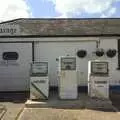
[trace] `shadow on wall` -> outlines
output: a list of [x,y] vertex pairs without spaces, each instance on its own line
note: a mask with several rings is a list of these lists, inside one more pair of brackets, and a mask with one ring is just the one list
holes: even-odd
[[29,97],[29,92],[0,92],[0,102],[7,102],[20,103],[24,103]]

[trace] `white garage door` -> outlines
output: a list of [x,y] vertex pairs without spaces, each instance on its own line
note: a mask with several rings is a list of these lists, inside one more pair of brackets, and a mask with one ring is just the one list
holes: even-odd
[[29,76],[30,64],[32,61],[32,43],[0,43],[0,91],[25,91],[29,90]]
[[35,45],[35,60],[38,61],[48,61],[49,67],[49,73],[50,85],[53,86],[57,86],[58,83],[57,78],[57,70],[58,62],[55,60],[60,56],[65,56],[69,54],[70,55],[75,56],[77,51],[81,49],[85,49],[88,53],[87,57],[83,58],[84,59],[77,58],[77,67],[80,71],[79,80],[79,84],[81,85],[85,85],[87,84],[87,80],[88,68],[87,70],[88,64],[88,60],[90,60],[90,57],[93,51],[95,50],[96,46],[96,42],[39,42],[38,44],[38,41]]

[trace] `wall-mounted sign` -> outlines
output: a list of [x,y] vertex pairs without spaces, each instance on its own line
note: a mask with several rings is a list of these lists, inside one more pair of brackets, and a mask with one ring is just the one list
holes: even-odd
[[19,25],[0,25],[0,36],[5,36],[10,35],[11,36],[16,35],[20,35],[20,30]]

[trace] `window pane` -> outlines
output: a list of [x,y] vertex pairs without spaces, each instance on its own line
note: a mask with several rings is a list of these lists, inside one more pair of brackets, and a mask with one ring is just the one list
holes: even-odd
[[3,59],[6,60],[17,60],[19,56],[17,52],[4,52],[3,55]]

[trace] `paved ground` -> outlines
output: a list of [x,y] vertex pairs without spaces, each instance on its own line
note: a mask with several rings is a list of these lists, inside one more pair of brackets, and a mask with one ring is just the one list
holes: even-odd
[[33,101],[29,100],[25,103],[26,107],[31,108],[31,107],[34,108],[48,108],[63,109],[85,109],[83,108],[90,109],[102,110],[107,111],[115,111],[111,101],[109,100],[102,100],[89,97],[88,95],[84,93],[80,93],[78,99],[74,100],[63,100],[59,99],[58,95],[57,93],[53,93],[51,95],[50,93],[49,99],[47,101],[43,101],[37,102],[39,101]]
[[110,99],[111,99],[114,106],[120,111],[120,92],[114,92],[110,94]]
[[120,114],[119,114],[115,112],[108,112],[98,111],[87,109],[63,109],[47,108],[36,108],[32,109],[28,108],[30,109],[25,109],[23,113],[21,115],[18,120],[120,120]]
[[4,115],[3,117],[1,113],[1,120],[16,120],[17,116],[19,116],[20,113],[24,106],[24,103],[17,103],[7,102],[3,102],[5,103],[0,103],[5,106],[6,110]]
[[[110,102],[106,100],[106,101],[104,100],[92,99],[85,94],[80,94],[78,100],[59,100],[57,96],[57,95],[53,97],[50,97],[49,101],[44,106],[44,104],[39,108],[25,108],[21,114],[18,120],[97,120],[99,117],[99,120],[120,120],[120,113],[116,112],[114,108]],[[30,106],[28,105],[27,107],[34,107],[34,105],[32,106],[31,104]]]
[[26,100],[26,97],[29,96],[25,93],[16,93],[18,94],[14,93],[0,93],[0,109],[1,107],[0,112],[0,120],[16,120],[17,116],[19,116],[19,115],[21,111],[24,107],[24,104]]
[[[14,97],[12,96],[12,99],[8,98],[6,98],[2,99],[0,103],[0,116],[4,117],[0,120],[97,120],[99,117],[99,120],[120,120],[120,112],[115,112],[111,110],[95,109],[91,109],[89,106],[88,108],[84,107],[84,104],[80,109],[77,103],[76,106],[68,107],[63,107],[59,105],[58,106],[60,107],[51,106],[44,108],[24,108],[24,102],[26,102],[22,99],[20,99],[25,97],[26,96],[21,96],[17,97],[19,99],[16,99],[16,96],[15,94],[15,99],[13,99]],[[114,104],[120,111],[120,93],[113,93],[115,94],[111,95],[111,98],[113,102],[113,106]],[[4,112],[2,113],[4,105],[7,110],[7,111],[4,115]],[[1,97],[3,98],[3,96]],[[2,103],[2,107],[1,105]],[[81,105],[80,103],[79,105]],[[5,116],[2,116],[3,115]]]

